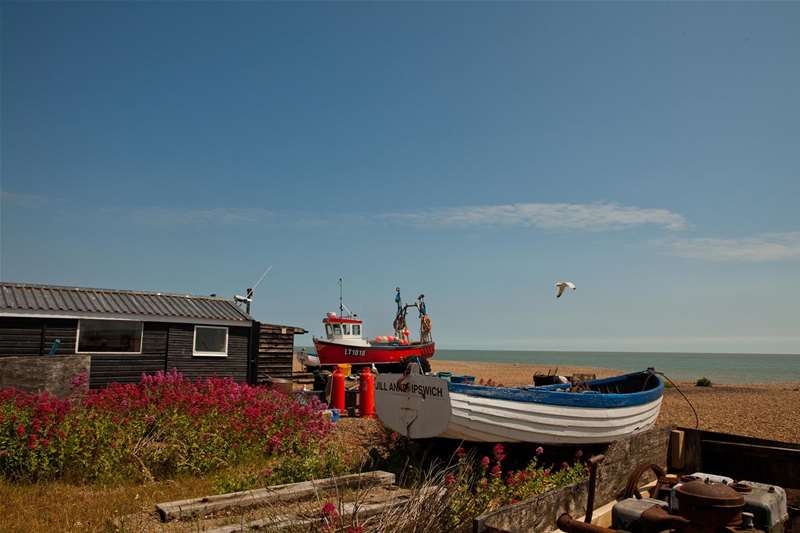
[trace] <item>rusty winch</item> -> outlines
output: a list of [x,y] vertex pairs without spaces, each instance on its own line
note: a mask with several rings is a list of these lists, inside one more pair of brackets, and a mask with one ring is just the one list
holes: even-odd
[[742,522],[742,513],[745,503],[744,496],[729,486],[722,483],[708,482],[699,479],[678,485],[675,491],[678,504],[678,514],[689,521],[693,529],[698,529],[711,532],[727,526],[739,526]]

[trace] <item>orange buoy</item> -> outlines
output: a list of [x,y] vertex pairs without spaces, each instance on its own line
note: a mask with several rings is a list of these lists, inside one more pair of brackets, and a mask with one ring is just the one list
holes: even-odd
[[330,407],[343,412],[345,407],[345,377],[343,372],[337,366],[332,375],[331,403]]
[[359,377],[359,409],[361,417],[375,417],[374,387],[375,385],[373,373],[368,367],[363,367]]

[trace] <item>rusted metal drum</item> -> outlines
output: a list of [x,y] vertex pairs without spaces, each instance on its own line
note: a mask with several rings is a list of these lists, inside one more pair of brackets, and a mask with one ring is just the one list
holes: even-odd
[[744,507],[745,501],[741,493],[722,483],[705,482],[701,480],[695,480],[681,485],[675,490],[678,501],[681,515],[688,519],[693,523],[705,529],[716,529],[731,524],[735,524],[741,522],[741,513]]

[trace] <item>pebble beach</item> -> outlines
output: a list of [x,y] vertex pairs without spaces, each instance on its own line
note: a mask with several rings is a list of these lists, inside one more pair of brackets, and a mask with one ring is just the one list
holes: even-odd
[[[692,382],[679,382],[677,385],[693,404],[698,414],[700,429],[730,433],[794,443],[800,443],[800,382],[757,384],[714,384],[710,387],[698,387]],[[492,380],[496,384],[518,386],[532,383],[532,376],[536,373],[547,373],[555,368],[545,366],[515,363],[465,362],[431,359],[432,371],[447,371],[475,376],[477,380]],[[662,426],[674,426],[695,427],[695,417],[686,401],[673,386],[665,390],[664,400],[658,422]],[[562,366],[558,370],[558,374],[569,375],[576,373],[593,374],[602,377],[617,375],[624,372],[612,369]]]

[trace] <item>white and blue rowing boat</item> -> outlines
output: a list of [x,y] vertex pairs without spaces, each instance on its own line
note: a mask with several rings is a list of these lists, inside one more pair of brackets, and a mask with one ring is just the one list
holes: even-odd
[[528,442],[544,444],[586,444],[611,442],[653,427],[659,414],[664,388],[663,383],[653,370],[649,370],[584,382],[577,390],[569,384],[513,388],[454,383],[413,371],[409,374],[381,374],[376,381],[376,410],[383,423],[399,433],[412,438],[439,437],[478,442]]

